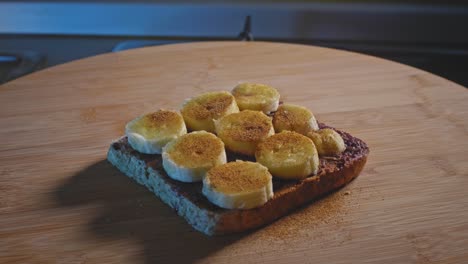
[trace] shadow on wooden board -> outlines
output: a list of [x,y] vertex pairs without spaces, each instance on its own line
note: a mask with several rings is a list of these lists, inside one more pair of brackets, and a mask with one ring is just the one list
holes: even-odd
[[61,206],[75,206],[93,203],[102,203],[101,210],[96,218],[89,223],[87,229],[94,235],[98,237],[121,239],[137,239],[143,246],[142,253],[146,263],[185,263],[194,262],[207,256],[240,239],[243,235],[234,235],[219,237],[209,237],[195,230],[172,210],[149,191],[124,175],[104,159],[90,166],[70,177],[68,181],[58,188],[55,193],[56,198]]

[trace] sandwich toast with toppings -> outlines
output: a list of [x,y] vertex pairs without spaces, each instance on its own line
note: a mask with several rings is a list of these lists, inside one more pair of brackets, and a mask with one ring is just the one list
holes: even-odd
[[126,127],[125,136],[113,142],[108,151],[108,160],[123,173],[146,187],[173,209],[197,230],[209,235],[217,235],[240,232],[257,228],[270,223],[296,209],[342,187],[357,177],[365,165],[369,151],[365,142],[347,133],[318,122],[311,111],[301,106],[289,104],[279,104],[279,94],[276,89],[266,85],[246,83],[237,86],[230,92],[211,92],[202,94],[187,100],[179,111],[161,110],[143,115],[129,122]]

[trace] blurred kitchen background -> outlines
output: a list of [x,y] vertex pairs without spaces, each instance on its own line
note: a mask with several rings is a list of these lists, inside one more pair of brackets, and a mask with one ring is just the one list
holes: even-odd
[[[298,43],[308,44],[349,50],[381,57],[417,67],[439,75],[468,87],[468,1],[418,0],[403,1],[399,0],[336,0],[282,1],[278,0],[262,1],[216,1],[212,0],[194,1],[125,0],[67,1],[52,0],[6,1],[0,0],[0,83],[4,82],[41,69],[70,61],[107,52],[115,52],[137,47],[192,41],[249,39]],[[250,31],[246,16],[251,16]]]

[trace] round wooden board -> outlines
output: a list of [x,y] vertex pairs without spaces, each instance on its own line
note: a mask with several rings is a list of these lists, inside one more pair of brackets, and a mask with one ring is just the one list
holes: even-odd
[[[310,46],[255,42],[205,42],[154,47],[97,56],[44,70],[0,86],[0,259],[4,263],[170,263],[189,262],[210,263],[431,263],[468,263],[468,152],[468,90],[444,79],[411,67],[360,54]],[[306,106],[314,112],[318,120],[349,132],[367,142],[371,150],[367,165],[360,177],[343,189],[264,228],[245,234],[221,237],[208,237],[195,231],[149,191],[130,180],[105,161],[107,149],[111,141],[122,135],[125,123],[143,113],[162,108],[177,109],[186,98],[211,90],[229,90],[242,81],[265,83],[278,88],[285,102]]]

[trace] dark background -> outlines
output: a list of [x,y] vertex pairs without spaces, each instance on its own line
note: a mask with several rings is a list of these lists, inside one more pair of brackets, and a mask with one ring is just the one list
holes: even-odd
[[98,54],[123,50],[136,47],[187,41],[226,40],[239,39],[239,34],[243,29],[245,18],[250,14],[252,23],[251,28],[254,40],[263,40],[310,44],[349,50],[373,55],[408,64],[434,73],[468,87],[468,3],[464,1],[350,1],[278,1],[153,1],[149,0],[141,1],[59,1],[0,1],[0,83],[4,82],[43,68]]

